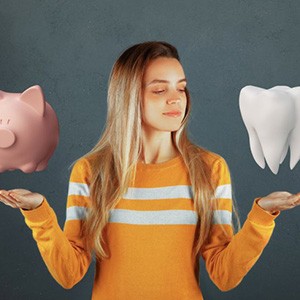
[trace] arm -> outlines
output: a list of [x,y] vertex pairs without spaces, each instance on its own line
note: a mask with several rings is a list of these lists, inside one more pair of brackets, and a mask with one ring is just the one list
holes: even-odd
[[87,271],[91,261],[91,254],[86,251],[84,244],[84,238],[81,233],[83,219],[86,208],[89,204],[89,192],[88,183],[89,185],[88,162],[84,159],[76,162],[71,172],[68,192],[66,218],[63,232],[58,223],[56,215],[54,211],[50,206],[45,198],[40,206],[32,210],[27,210],[19,209],[25,218],[25,222],[32,231],[32,235],[36,242],[41,255],[49,271],[55,280],[62,286],[67,289],[71,288],[82,279]]
[[[272,234],[275,224],[274,220],[280,213],[279,211],[274,214],[268,213],[257,204],[260,198],[255,198],[251,210],[248,215],[246,220],[241,229],[237,234],[233,235],[232,222],[232,190],[230,174],[228,167],[225,160],[221,158],[213,165],[213,176],[216,181],[216,205],[218,212],[214,211],[214,219],[209,236],[202,250],[202,255],[206,265],[207,270],[211,279],[221,291],[225,291],[229,290],[237,286],[259,258],[263,250],[267,244]],[[227,236],[222,229],[222,225],[227,234]],[[217,220],[216,215],[222,217]]]

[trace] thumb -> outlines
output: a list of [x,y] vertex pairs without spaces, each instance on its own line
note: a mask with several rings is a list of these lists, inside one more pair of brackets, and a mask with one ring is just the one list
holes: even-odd
[[299,203],[300,199],[300,193],[296,193],[298,194],[294,194],[288,197],[287,201],[288,199],[288,201],[291,205],[295,205]]
[[12,192],[14,194],[20,195],[24,195],[30,193],[31,193],[31,191],[24,189],[12,189],[7,192],[11,193]]
[[25,200],[23,199],[27,197],[25,197],[21,194],[16,192],[9,191],[8,194],[8,195],[14,199],[19,200]]

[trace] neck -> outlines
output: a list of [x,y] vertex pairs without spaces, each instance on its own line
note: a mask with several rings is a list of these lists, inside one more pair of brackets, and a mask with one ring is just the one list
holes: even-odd
[[158,163],[166,161],[175,157],[180,153],[175,146],[172,141],[171,132],[164,132],[160,131],[155,133],[150,134],[145,132],[142,136],[142,152],[139,161],[146,163]]

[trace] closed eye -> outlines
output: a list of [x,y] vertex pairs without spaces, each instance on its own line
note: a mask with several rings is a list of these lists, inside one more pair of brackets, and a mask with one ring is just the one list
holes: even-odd
[[[159,90],[157,91],[153,91],[153,93],[158,94],[160,94],[164,92],[166,90]],[[180,92],[186,92],[186,90],[184,89],[179,89]]]

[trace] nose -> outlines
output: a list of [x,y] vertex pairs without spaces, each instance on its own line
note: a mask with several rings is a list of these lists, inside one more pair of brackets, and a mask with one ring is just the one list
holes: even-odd
[[3,128],[1,128],[0,131],[0,148],[7,148],[14,144],[15,140],[15,135],[11,130]]
[[170,104],[177,104],[175,103],[180,102],[180,99],[179,98],[175,99],[169,99],[168,102]]
[[183,97],[183,94],[180,92],[176,90],[172,90],[174,91],[170,91],[169,97],[168,99],[168,103],[170,104],[175,103],[175,104],[179,102],[180,103]]

